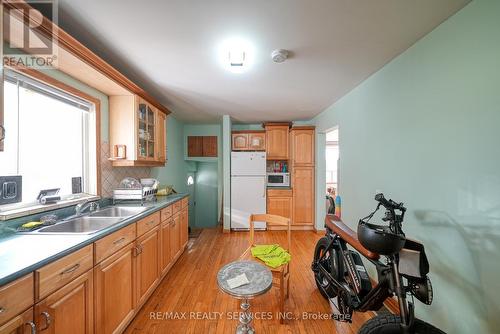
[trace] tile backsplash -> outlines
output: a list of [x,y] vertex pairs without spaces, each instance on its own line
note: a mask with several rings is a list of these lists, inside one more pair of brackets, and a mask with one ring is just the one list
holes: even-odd
[[147,167],[113,167],[111,161],[107,160],[110,158],[110,148],[108,142],[102,142],[101,145],[101,197],[111,197],[113,189],[117,188],[122,179],[126,177],[132,177],[138,179],[151,177],[151,168]]

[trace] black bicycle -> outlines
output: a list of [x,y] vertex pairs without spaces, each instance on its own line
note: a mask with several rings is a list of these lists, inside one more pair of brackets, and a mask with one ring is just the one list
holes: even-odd
[[[423,244],[406,238],[402,230],[402,225],[406,209],[403,204],[386,199],[383,194],[377,194],[374,199],[378,202],[375,211],[359,221],[357,233],[335,216],[328,214],[325,219],[326,235],[317,242],[312,267],[317,285],[322,295],[330,302],[335,320],[351,322],[353,311],[363,312],[380,310],[386,298],[397,296],[400,315],[384,314],[376,316],[365,323],[359,330],[359,334],[426,333],[445,333],[437,328],[414,317],[414,297],[428,306],[433,302],[432,285],[428,277],[429,267]],[[363,262],[360,254],[374,264],[377,272],[378,282],[374,287]],[[385,209],[385,216],[381,219],[389,225],[376,225],[368,222],[382,205]],[[355,250],[348,249],[347,244],[351,245]],[[386,261],[380,260],[382,255]],[[406,298],[409,294],[411,301]]]

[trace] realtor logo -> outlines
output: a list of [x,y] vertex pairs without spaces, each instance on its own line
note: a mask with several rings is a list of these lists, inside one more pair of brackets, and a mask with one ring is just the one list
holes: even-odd
[[57,8],[56,0],[30,0],[26,1],[14,0],[3,0],[4,8],[4,18],[3,22],[4,38],[4,57],[3,62],[5,66],[16,67],[47,68],[53,68],[57,67],[57,31],[53,27],[53,23],[57,24]]

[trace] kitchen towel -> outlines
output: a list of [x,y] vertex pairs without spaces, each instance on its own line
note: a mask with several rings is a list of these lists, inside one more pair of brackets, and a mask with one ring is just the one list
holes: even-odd
[[251,248],[251,252],[253,256],[263,261],[267,265],[273,268],[276,268],[284,264],[288,263],[291,259],[291,255],[285,250],[277,244],[271,245],[257,245]]

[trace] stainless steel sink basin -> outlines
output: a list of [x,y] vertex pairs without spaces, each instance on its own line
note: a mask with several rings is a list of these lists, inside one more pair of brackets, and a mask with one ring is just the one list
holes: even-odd
[[129,217],[136,215],[148,209],[147,207],[112,206],[90,213],[89,215],[73,217],[50,226],[45,227],[29,232],[22,232],[20,233],[39,234],[92,234],[118,223]]
[[58,223],[54,225],[41,228],[31,233],[50,234],[92,234],[115,224],[123,220],[123,217],[106,218],[98,217],[83,216]]
[[114,206],[112,207],[104,208],[104,209],[97,211],[94,212],[89,215],[91,217],[128,217],[136,215],[146,210],[148,208],[146,207],[138,207]]

